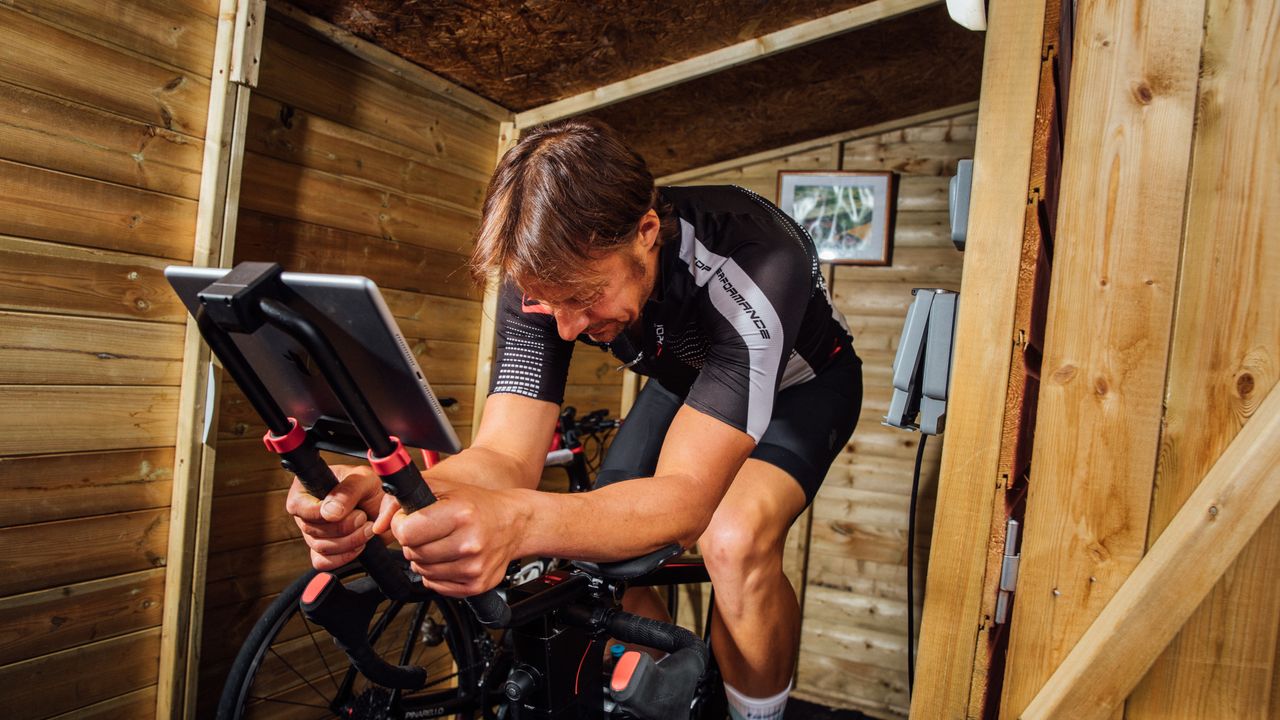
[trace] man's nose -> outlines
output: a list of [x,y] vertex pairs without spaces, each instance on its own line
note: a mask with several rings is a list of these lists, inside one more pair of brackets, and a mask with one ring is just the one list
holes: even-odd
[[574,341],[590,325],[585,311],[557,310],[554,315],[561,338],[567,341]]

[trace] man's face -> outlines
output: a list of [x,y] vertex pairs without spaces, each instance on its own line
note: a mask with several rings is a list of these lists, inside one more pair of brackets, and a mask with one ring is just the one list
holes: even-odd
[[[528,293],[550,309],[562,338],[571,341],[583,334],[598,342],[610,342],[627,327],[638,320],[644,304],[652,290],[656,274],[656,263],[649,262],[649,254],[643,247],[631,246],[584,264],[584,275],[589,279],[583,289],[567,294],[562,289],[531,286]],[[656,247],[653,254],[656,259]]]

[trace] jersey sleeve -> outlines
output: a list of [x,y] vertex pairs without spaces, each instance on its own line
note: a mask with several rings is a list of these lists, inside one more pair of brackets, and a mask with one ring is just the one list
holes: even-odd
[[717,256],[693,239],[697,261],[691,264],[700,285],[705,280],[705,297],[700,296],[699,315],[711,344],[700,373],[691,388],[685,403],[749,434],[757,443],[769,424],[780,381],[787,368],[813,288],[812,257],[785,234],[765,233],[756,241],[743,244],[729,257]]
[[500,288],[497,307],[495,349],[495,363],[489,394],[509,393],[562,404],[574,343],[559,337],[554,317],[539,302],[528,300],[512,283],[507,282]]

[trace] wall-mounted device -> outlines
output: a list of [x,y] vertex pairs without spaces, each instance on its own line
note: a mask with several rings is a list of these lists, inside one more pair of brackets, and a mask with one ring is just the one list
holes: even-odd
[[905,429],[916,430],[929,435],[939,434],[945,429],[946,407],[949,388],[951,356],[958,296],[955,292],[943,289],[919,288],[912,291],[915,297],[905,320],[893,367],[893,395],[884,424]]
[[949,210],[951,239],[958,250],[964,251],[967,237],[967,229],[969,221],[969,210],[973,176],[973,159],[963,159],[958,162],[956,175],[950,179],[949,188]]

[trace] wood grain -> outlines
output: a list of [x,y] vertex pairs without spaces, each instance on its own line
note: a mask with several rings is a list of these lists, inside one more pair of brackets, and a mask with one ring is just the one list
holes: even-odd
[[140,718],[152,716],[155,711],[157,686],[153,684],[137,690],[73,710],[67,713],[55,716],[49,720],[119,720],[127,718]]
[[384,291],[390,289],[419,294],[424,293],[479,301],[480,294],[465,268],[466,258],[462,254],[401,242],[379,235],[363,234],[246,210],[241,212],[237,230],[237,257],[242,261],[252,260],[278,262],[289,271],[363,275],[375,280]]
[[[1258,406],[1256,415],[1237,434],[1144,557],[1019,717],[1028,720],[1063,719],[1102,720],[1118,713],[1133,688],[1260,527],[1280,505],[1280,392],[1271,392]],[[1250,680],[1255,684],[1269,680],[1269,668]],[[1262,716],[1256,705],[1239,707],[1246,713]],[[1264,688],[1257,699],[1265,702],[1270,688]],[[1263,643],[1269,655],[1274,655],[1274,644]]]
[[[11,595],[164,566],[169,517],[167,508],[161,508],[0,529],[0,566],[7,570],[0,580],[0,596]],[[49,537],[57,537],[57,542],[49,542]],[[85,552],[85,548],[94,548],[92,553]]]
[[0,455],[17,455],[139,448],[173,447],[175,433],[174,420],[177,410],[177,387],[118,386],[21,386],[5,385],[0,389]]
[[6,159],[29,165],[193,199],[198,195],[203,144],[199,139],[72,101],[0,81],[0,146]]
[[0,458],[0,479],[5,489],[0,495],[0,527],[164,507],[169,503],[172,482],[173,454],[170,448],[140,450]]
[[250,152],[245,159],[241,204],[245,208],[263,213],[458,254],[468,253],[471,236],[478,222],[478,213],[461,208],[421,201]]
[[66,0],[56,3],[39,2],[35,0],[1,0],[0,6],[10,7],[32,15],[51,25],[102,41],[117,49],[172,65],[207,79],[211,74],[216,24],[216,7],[212,15],[186,3],[161,0]]
[[[1280,182],[1280,138],[1265,116],[1275,110],[1269,69],[1280,63],[1280,15],[1273,6],[1207,2],[1206,29],[1180,283],[1165,400],[1166,407],[1148,540],[1153,545],[1209,468],[1244,427],[1255,421],[1259,404],[1280,378],[1280,291],[1268,278],[1280,270],[1280,247],[1273,229],[1280,223],[1280,207],[1267,189]],[[1276,716],[1277,623],[1280,607],[1273,580],[1280,571],[1280,519],[1270,518],[1130,697],[1126,715],[1134,720],[1150,720],[1168,716],[1259,718]]]
[[204,137],[209,85],[207,77],[162,64],[124,50],[114,48],[51,25],[10,7],[0,6],[0,62],[5,68],[5,80],[10,83],[71,100],[198,138]]
[[148,570],[18,595],[0,599],[0,666],[17,661],[160,625],[164,579],[162,567]]
[[1028,497],[1017,602],[1013,613],[1001,718],[1016,718],[1142,557],[1161,425],[1163,386],[1167,365],[1198,74],[1204,3],[1193,2],[1157,9],[1134,2],[1079,7],[1067,131],[1071,144],[1064,161],[1031,482]]
[[994,3],[989,20],[976,134],[974,192],[970,202],[969,230],[952,362],[955,368],[982,368],[981,372],[958,372],[953,379],[937,497],[938,512],[934,524],[916,673],[920,679],[911,702],[913,716],[955,720],[966,717],[975,655],[975,637],[984,619],[980,616],[986,551],[992,514],[1016,300],[1015,278],[1018,269],[1039,75],[1039,63],[1045,15],[1044,2]]
[[410,146],[385,140],[375,135],[346,126],[262,95],[256,95],[251,102],[247,131],[246,146],[250,151],[421,199],[442,201],[476,211],[480,210],[489,179],[484,171],[463,166],[425,142]]
[[190,200],[0,160],[0,233],[190,262],[196,204]]
[[42,385],[53,384],[178,385],[181,368],[182,327],[177,325],[123,321],[100,318],[74,317],[0,311],[0,384]]
[[266,28],[259,92],[280,102],[298,107],[348,127],[357,128],[412,148],[430,149],[459,166],[483,172],[489,172],[495,163],[494,146],[499,123],[475,115],[441,98],[428,96],[417,87],[410,90],[391,80],[388,74],[323,42],[268,16]]
[[[6,700],[13,704],[8,716],[17,719],[45,718],[64,712],[73,711],[82,706],[155,684],[158,664],[159,628],[154,628],[0,667],[0,687],[6,688]],[[96,668],[97,672],[83,672],[86,667]]]
[[[0,307],[11,310],[129,319],[148,320],[176,323],[184,320],[186,311],[163,277],[163,269],[169,263],[156,258],[0,236],[0,265],[7,271],[0,279]],[[57,272],[50,272],[51,265],[57,267]]]

